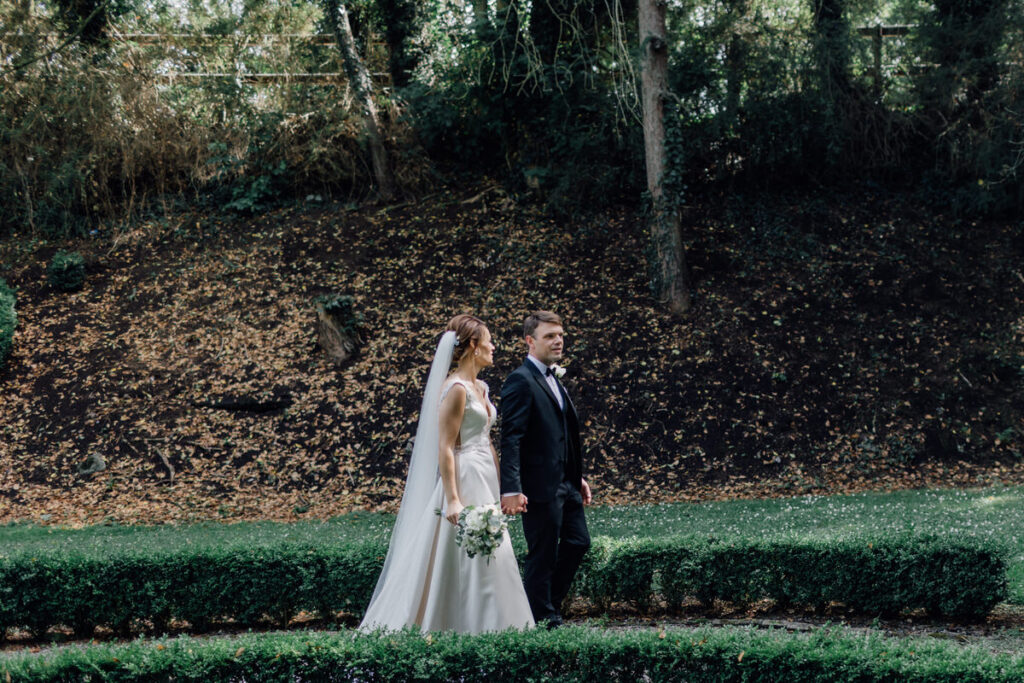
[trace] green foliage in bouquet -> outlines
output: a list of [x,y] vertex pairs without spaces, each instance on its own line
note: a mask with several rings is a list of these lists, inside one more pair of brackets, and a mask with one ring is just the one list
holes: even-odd
[[61,291],[74,291],[80,289],[84,283],[85,277],[85,267],[84,260],[80,253],[61,250],[54,255],[47,269],[47,273],[50,284],[55,288]]

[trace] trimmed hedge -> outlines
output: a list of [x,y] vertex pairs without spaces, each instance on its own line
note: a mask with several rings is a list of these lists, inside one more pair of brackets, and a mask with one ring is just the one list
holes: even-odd
[[12,349],[14,332],[17,325],[16,304],[16,296],[13,290],[9,288],[5,280],[0,277],[0,367],[4,364]]
[[387,547],[377,542],[315,546],[287,544],[189,551],[111,552],[107,555],[56,552],[0,558],[0,628],[21,627],[38,634],[55,625],[65,625],[84,635],[100,624],[122,632],[142,626],[136,620],[148,621],[160,631],[170,619],[185,619],[196,629],[205,629],[215,620],[232,619],[244,625],[270,621],[285,623],[303,609],[330,617],[337,611],[362,614],[371,598]]
[[1006,549],[968,539],[953,539],[930,535],[895,535],[871,539],[810,540],[686,537],[616,541],[601,539],[595,542],[577,585],[578,592],[600,604],[616,600],[629,602],[644,611],[657,596],[665,600],[670,609],[678,607],[683,599],[692,595],[707,605],[718,599],[741,606],[768,598],[783,606],[797,605],[818,610],[837,602],[857,612],[874,615],[895,615],[902,611],[923,608],[932,616],[980,619],[1008,595]]
[[[371,597],[387,548],[382,542],[303,544],[281,542],[244,548],[150,549],[26,553],[0,558],[0,628],[21,627],[39,633],[52,626],[64,625],[86,635],[98,624],[124,632],[147,623],[160,631],[171,618],[187,620],[194,628],[205,629],[213,622],[231,618],[240,624],[285,623],[301,610],[332,618],[339,611],[361,615]],[[698,537],[617,541],[599,537],[585,560],[573,590],[603,607],[612,601],[627,601],[646,610],[658,596],[676,607],[686,596],[743,604],[768,597],[783,603],[820,608],[835,601],[861,613],[886,615],[923,607],[936,616],[975,618],[983,616],[1007,594],[1005,551],[968,541],[927,536],[896,536],[872,540],[807,541],[734,539],[721,540]]]
[[78,252],[70,252],[59,250],[53,257],[47,269],[48,279],[52,286],[61,291],[74,291],[79,289],[83,286],[85,279],[85,266],[83,256]]
[[773,680],[794,683],[813,682],[998,683],[1024,680],[1024,659],[991,653],[985,650],[920,638],[896,639],[823,628],[806,635],[738,628],[611,632],[569,626],[553,632],[537,629],[470,636],[412,633],[298,632],[201,639],[186,637],[112,645],[54,648],[39,654],[0,655],[0,680],[24,683],[85,680],[122,681],[154,680],[207,681],[490,681],[499,680],[740,682]]

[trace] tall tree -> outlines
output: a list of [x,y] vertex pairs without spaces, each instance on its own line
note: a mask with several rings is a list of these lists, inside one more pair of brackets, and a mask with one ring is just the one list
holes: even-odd
[[420,8],[421,0],[378,0],[378,6],[383,18],[383,28],[389,51],[389,68],[393,86],[400,88],[409,85],[421,56],[419,51],[413,43],[422,26],[423,12]]
[[639,35],[641,43],[641,90],[647,183],[652,203],[650,230],[651,249],[649,257],[653,292],[663,306],[673,313],[685,313],[691,306],[690,288],[687,277],[681,235],[681,223],[678,210],[665,196],[663,183],[666,165],[664,103],[667,95],[668,47],[666,36],[666,0],[640,0],[638,4],[639,24]]
[[372,83],[368,72],[357,50],[345,5],[337,0],[322,0],[325,17],[335,37],[341,56],[346,75],[354,91],[361,110],[366,141],[371,157],[372,166],[377,183],[380,197],[386,201],[392,200],[395,195],[394,184],[380,130],[379,120],[375,104],[372,97]]
[[530,33],[542,64],[550,65],[554,63],[560,40],[564,38],[562,34],[568,32],[569,28],[566,24],[566,17],[571,9],[567,0],[543,0],[533,3],[530,11],[529,28]]
[[837,96],[851,92],[850,65],[852,57],[850,45],[850,30],[846,12],[847,0],[811,0],[815,30],[814,47],[821,76],[821,85],[824,91]]
[[522,22],[520,0],[496,0],[495,9],[495,18],[497,38],[494,42],[494,51],[495,61],[501,71],[501,75],[508,79],[517,52],[520,48],[520,29]]
[[488,4],[487,0],[472,0],[472,4],[474,20],[474,30],[477,37],[481,40],[490,40],[493,35],[493,27],[491,24],[488,11]]
[[725,5],[730,16],[731,29],[725,56],[726,80],[725,120],[729,126],[734,126],[737,121],[746,60],[748,49],[746,31],[748,4],[748,0],[726,0]]

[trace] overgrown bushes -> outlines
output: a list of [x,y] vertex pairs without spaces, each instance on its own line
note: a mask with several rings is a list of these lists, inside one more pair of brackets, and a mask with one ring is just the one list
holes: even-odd
[[[59,623],[86,634],[99,624],[121,631],[148,627],[161,630],[170,619],[184,619],[197,629],[227,618],[246,625],[266,621],[285,623],[303,609],[331,619],[337,611],[360,615],[369,601],[387,549],[381,542],[318,545],[281,543],[238,548],[165,551],[97,549],[93,551],[37,552],[0,558],[0,628],[23,627],[39,633]],[[865,614],[894,614],[906,609],[924,608],[934,615],[974,618],[987,614],[1006,594],[1006,567],[1001,551],[970,542],[929,537],[895,536],[886,538],[833,541],[781,541],[680,537],[667,539],[615,541],[599,538],[586,558],[575,591],[601,605],[625,600],[644,610],[660,597],[675,607],[687,596],[740,604],[768,598],[784,603],[819,608],[836,601]]]
[[[895,65],[894,74],[875,73],[871,43],[854,30],[884,13],[878,4],[843,0],[726,0],[693,12],[687,4],[671,5],[668,19],[674,39],[669,63],[677,146],[669,151],[676,193],[707,184],[791,187],[813,181],[900,181],[973,214],[1008,209],[1024,204],[1018,144],[1021,122],[1021,54],[1024,30],[1018,0],[959,0],[887,6],[887,23],[916,24],[909,39],[885,42],[883,63]],[[33,62],[50,48],[44,37],[62,17],[14,11],[0,19],[5,54],[24,67],[0,72],[0,200],[5,205],[0,231],[36,231],[63,237],[103,218],[120,218],[151,198],[213,193],[218,206],[251,212],[282,198],[314,194],[364,195],[372,185],[354,112],[338,84],[289,83],[258,87],[239,79],[206,78],[164,83],[158,72],[315,72],[335,69],[336,49],[314,40],[290,41],[283,50],[245,48],[246,41],[228,41],[209,49],[138,45],[105,36],[141,30],[148,33],[216,33],[248,36],[320,32],[315,5],[263,7],[235,15],[140,18],[145,12],[106,12],[119,31],[97,27],[94,38]],[[352,7],[357,40],[372,43],[372,33],[386,36],[392,54],[366,49],[370,69],[380,74],[388,64],[395,87],[378,97],[396,180],[405,189],[424,186],[436,166],[503,176],[511,190],[540,199],[557,214],[585,213],[625,199],[639,199],[643,186],[643,148],[636,95],[635,30],[630,3],[476,4],[472,21],[398,0],[380,0]]]
[[78,680],[130,681],[145,680],[206,681],[482,681],[505,680],[734,682],[774,680],[795,683],[851,682],[864,683],[898,681],[909,683],[968,681],[990,683],[1020,681],[1024,676],[1024,659],[924,638],[904,639],[851,633],[840,628],[822,628],[805,635],[737,628],[616,631],[571,627],[551,632],[540,629],[469,636],[409,633],[378,634],[297,632],[196,639],[187,637],[121,644],[49,649],[42,654],[20,653],[0,658],[0,680],[37,683]]
[[[330,71],[335,52],[325,53],[323,45],[295,45],[293,49],[276,52],[239,47],[226,38],[215,50],[195,51],[170,44],[154,46],[116,38],[71,45],[45,58],[53,28],[43,12],[0,12],[0,41],[8,62],[21,64],[23,68],[0,70],[0,203],[0,233],[33,233],[60,238],[81,233],[103,220],[117,221],[141,213],[157,199],[167,204],[181,198],[212,197],[219,207],[252,212],[274,201],[314,194],[357,196],[368,194],[372,175],[363,155],[357,116],[336,88],[302,82],[264,90],[234,79],[191,79],[169,83],[160,75],[167,71],[213,71],[256,70],[284,72]],[[401,189],[415,188],[427,176],[426,163],[395,101],[382,102],[383,133],[394,158],[396,181]],[[312,32],[313,19],[305,8],[279,8],[284,17],[259,16],[273,10],[262,7],[229,26],[192,25],[194,32]],[[144,27],[143,32],[181,34],[181,26],[172,20],[170,26]],[[132,12],[123,22],[141,21],[140,13]],[[129,34],[141,27],[119,26],[119,30]]]
[[17,325],[16,302],[16,296],[13,290],[9,288],[5,280],[0,279],[0,367],[2,367],[10,353],[13,343],[14,332]]

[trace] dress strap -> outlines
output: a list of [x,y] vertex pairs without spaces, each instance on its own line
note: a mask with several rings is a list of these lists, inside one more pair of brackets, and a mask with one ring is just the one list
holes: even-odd
[[443,401],[451,388],[457,384],[461,385],[467,390],[467,395],[472,396],[473,394],[472,390],[468,383],[460,378],[450,378],[446,383],[442,390],[440,401]]

